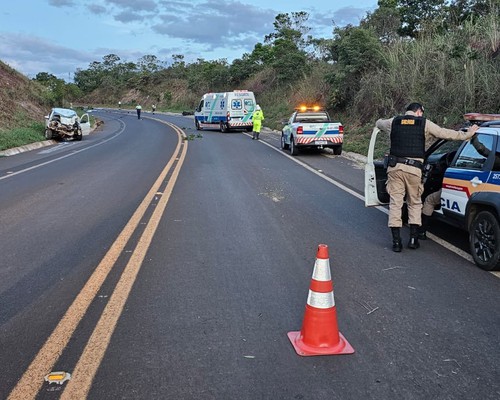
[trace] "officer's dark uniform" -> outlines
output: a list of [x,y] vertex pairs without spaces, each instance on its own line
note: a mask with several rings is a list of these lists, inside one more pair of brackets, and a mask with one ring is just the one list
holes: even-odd
[[390,196],[389,225],[393,232],[394,251],[400,251],[402,247],[399,230],[402,225],[402,217],[401,212],[405,197],[408,209],[408,218],[410,226],[410,241],[408,245],[411,249],[419,246],[417,237],[418,233],[418,227],[421,223],[422,196],[423,186],[421,182],[423,162],[425,154],[425,118],[412,115],[396,116],[391,123],[391,143],[388,172],[387,190]]

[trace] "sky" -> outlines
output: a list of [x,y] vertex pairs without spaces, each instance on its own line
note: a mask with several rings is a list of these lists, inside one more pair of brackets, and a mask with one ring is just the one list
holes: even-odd
[[310,34],[317,38],[331,38],[334,25],[342,27],[348,24],[358,25],[361,19],[377,7],[377,0],[321,0],[309,1],[287,0],[237,0],[231,1],[205,0],[10,0],[4,1],[0,10],[0,60],[30,78],[34,78],[38,72],[47,72],[67,81],[71,81],[77,69],[87,69],[92,62],[101,61],[105,55],[114,54],[120,56],[120,62],[137,62],[143,55],[154,55],[167,65],[172,62],[172,54],[183,54],[186,62],[193,62],[200,58],[207,60],[226,59],[229,63],[247,53],[251,53],[256,43],[264,43],[264,37],[274,31],[273,23],[277,14],[304,11],[310,15],[306,25],[312,28]]

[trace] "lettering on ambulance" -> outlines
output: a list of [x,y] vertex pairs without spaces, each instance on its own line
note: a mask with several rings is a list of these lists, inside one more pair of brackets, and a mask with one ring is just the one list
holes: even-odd
[[500,173],[493,173],[492,176],[492,180],[495,181],[500,181]]

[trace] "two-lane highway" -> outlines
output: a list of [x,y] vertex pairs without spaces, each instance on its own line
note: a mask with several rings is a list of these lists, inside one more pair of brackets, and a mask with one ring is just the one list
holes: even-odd
[[[15,238],[29,237],[26,245],[13,238],[0,250],[15,264],[1,268],[0,315],[2,370],[1,397],[10,394],[65,313],[150,190],[170,159],[174,162],[138,228],[120,254],[115,265],[54,365],[43,372],[65,371],[73,375],[63,386],[43,383],[43,376],[34,375],[23,384],[38,385],[37,398],[150,399],[495,399],[500,396],[499,314],[494,311],[499,299],[500,280],[432,241],[423,242],[421,249],[397,254],[390,250],[386,215],[376,209],[366,209],[357,188],[361,173],[340,157],[332,159],[311,154],[298,157],[308,164],[300,165],[274,148],[240,133],[196,132],[189,117],[157,115],[153,118],[171,121],[193,138],[178,147],[178,132],[146,117],[141,122],[126,113],[98,112],[106,121],[102,132],[84,139],[82,146],[121,134],[107,143],[80,154],[84,165],[91,164],[77,190],[70,173],[54,178],[54,170],[68,171],[66,158],[0,181],[2,196],[0,218],[13,224]],[[288,339],[286,332],[300,330],[318,243],[329,245],[339,328],[357,352],[351,356],[298,357]],[[56,200],[86,198],[93,203],[89,213],[83,205],[71,214],[68,206],[58,213],[50,210],[48,216],[31,215],[23,197]],[[47,159],[37,153],[4,168],[0,159],[0,171],[15,170]],[[142,241],[155,217],[155,210],[162,209],[150,242]],[[101,162],[114,172],[108,178],[95,176]],[[70,235],[59,244],[46,238],[61,230]],[[350,185],[346,183],[350,168],[354,176]],[[114,319],[116,326],[102,323]],[[2,238],[10,232],[2,227]],[[164,196],[173,182],[167,201]]]

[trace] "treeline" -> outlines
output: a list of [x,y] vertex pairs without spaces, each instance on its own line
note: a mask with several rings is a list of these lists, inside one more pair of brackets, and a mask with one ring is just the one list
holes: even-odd
[[274,31],[265,36],[262,43],[257,43],[252,51],[229,63],[226,59],[186,62],[182,54],[173,55],[169,64],[152,55],[147,55],[135,62],[123,62],[117,54],[110,54],[82,69],[75,71],[73,84],[65,84],[49,74],[41,73],[35,79],[54,88],[54,102],[82,100],[99,105],[123,103],[156,103],[160,109],[192,109],[204,92],[246,89],[254,91],[268,118],[278,120],[286,116],[301,101],[322,103],[333,115],[339,115],[353,127],[372,123],[376,118],[395,114],[411,101],[419,101],[427,106],[428,116],[438,123],[449,126],[458,123],[465,112],[500,113],[500,0],[430,0],[426,1],[404,0],[380,0],[375,11],[366,15],[358,26],[333,27],[333,38],[315,38],[311,36],[307,12],[278,13],[274,22]]

